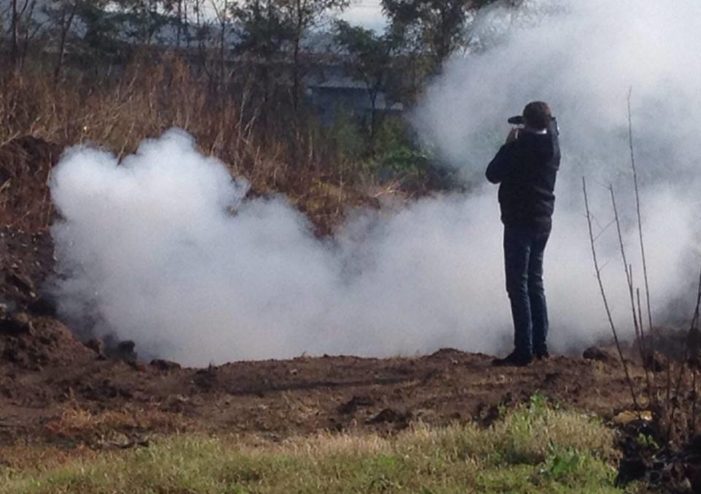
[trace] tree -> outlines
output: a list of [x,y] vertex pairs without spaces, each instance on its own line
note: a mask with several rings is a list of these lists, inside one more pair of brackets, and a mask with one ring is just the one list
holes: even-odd
[[220,89],[224,87],[225,72],[226,64],[226,54],[227,42],[226,44],[227,33],[231,26],[231,6],[229,0],[210,0],[211,6],[215,13],[216,19],[219,26],[218,43],[218,69],[219,75],[218,80]]
[[[262,94],[261,117],[262,128],[266,131],[270,122],[268,116],[275,105],[283,101],[291,107],[293,115],[293,126],[295,130],[299,129],[303,82],[306,71],[306,59],[316,54],[313,47],[305,51],[304,44],[314,30],[321,27],[331,10],[340,10],[348,6],[349,0],[241,0],[232,10],[237,31],[236,53],[244,58],[254,69],[250,74],[255,78],[255,87]],[[277,89],[284,87],[287,92],[287,98],[276,98]],[[296,149],[293,145],[289,161],[297,162]],[[291,143],[296,142],[298,135],[288,133]]]
[[301,83],[304,72],[301,59],[302,42],[312,29],[318,27],[330,10],[344,10],[349,4],[349,0],[279,0],[282,11],[291,27],[292,98],[292,103],[296,114],[298,112],[301,93]]
[[277,90],[275,81],[279,79],[286,47],[291,43],[293,32],[291,24],[274,0],[244,0],[233,8],[233,13],[237,29],[237,43],[235,47],[235,53],[245,58],[251,68],[249,75],[254,78],[261,99],[260,110],[261,127],[263,131],[262,137],[265,138],[269,123],[268,119],[274,102],[274,96]]
[[404,38],[406,46],[417,51],[422,50],[429,59],[429,71],[435,73],[451,53],[464,44],[464,31],[472,12],[496,0],[382,0],[382,6],[384,13],[388,16],[393,30]]
[[374,142],[376,127],[376,109],[377,97],[380,92],[386,90],[387,83],[391,73],[393,54],[398,46],[398,39],[391,31],[384,34],[378,34],[371,30],[356,26],[352,26],[344,21],[337,21],[335,32],[335,41],[345,53],[345,67],[349,74],[356,79],[364,82],[371,104],[370,129],[370,140]]
[[187,0],[162,0],[163,10],[170,24],[175,28],[175,46],[180,49],[183,36],[187,39],[189,35],[188,28],[188,4]]
[[132,39],[137,43],[144,46],[150,46],[156,36],[171,20],[169,13],[172,8],[172,2],[169,0],[111,0],[111,6],[117,14],[114,19],[121,24],[122,34]]
[[126,43],[122,41],[123,26],[122,24],[123,18],[120,11],[107,10],[107,0],[78,1],[76,15],[82,27],[78,42],[84,52],[90,59],[104,63],[125,59],[128,54],[124,52]]
[[8,14],[9,18],[9,65],[15,72],[20,70],[29,47],[29,42],[40,30],[42,26],[34,17],[35,11],[37,4],[37,0],[10,0],[9,10]]
[[19,19],[18,0],[11,0],[10,21],[10,64],[13,69],[17,70],[18,60],[18,51],[19,53],[18,40]]
[[51,0],[44,6],[44,14],[53,21],[54,29],[50,30],[49,34],[54,37],[57,44],[56,59],[53,76],[55,82],[60,79],[64,64],[65,56],[69,35],[74,23],[78,9],[80,0]]
[[268,61],[280,53],[285,45],[291,41],[293,32],[291,24],[274,0],[244,0],[233,8],[234,17],[237,22],[238,41],[235,49],[240,53],[249,54]]

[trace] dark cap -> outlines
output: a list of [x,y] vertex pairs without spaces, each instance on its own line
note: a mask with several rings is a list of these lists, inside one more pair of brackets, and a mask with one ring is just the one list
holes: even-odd
[[539,101],[535,101],[527,104],[523,111],[523,116],[524,124],[528,127],[540,130],[547,128],[552,118],[552,113],[547,103]]

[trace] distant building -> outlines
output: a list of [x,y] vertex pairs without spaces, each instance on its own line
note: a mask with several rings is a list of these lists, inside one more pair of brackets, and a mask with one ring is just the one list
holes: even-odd
[[[323,125],[332,125],[340,115],[346,115],[363,120],[369,119],[373,110],[370,94],[365,83],[354,79],[347,74],[342,65],[332,65],[321,67],[314,67],[313,74],[307,77],[305,81],[307,101],[316,110]],[[404,109],[401,103],[391,101],[384,91],[379,91],[376,96],[374,108],[376,115],[401,114]]]

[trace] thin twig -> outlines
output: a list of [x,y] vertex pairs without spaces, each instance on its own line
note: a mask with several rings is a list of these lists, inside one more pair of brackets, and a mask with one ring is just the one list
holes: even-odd
[[639,190],[633,138],[632,113],[631,108],[632,86],[628,94],[627,104],[628,122],[629,146],[636,202],[636,207],[642,264],[645,289],[648,323],[648,328],[651,332],[653,325],[651,311],[649,283],[648,279],[646,259],[644,244],[640,204]]
[[676,411],[682,400],[680,400],[681,392],[681,388],[684,381],[684,375],[687,367],[685,364],[687,360],[687,349],[685,349],[685,354],[679,364],[679,372],[674,389],[673,399],[668,400],[667,409],[671,408],[669,418],[666,436],[669,441],[670,438],[673,424]]
[[633,272],[632,265],[628,264],[622,233],[620,220],[613,186],[611,185],[609,189],[614,215],[614,219],[617,231],[619,246],[627,283],[629,295],[636,340],[644,370],[648,396],[648,402],[652,403],[654,399],[648,367],[646,364],[646,352],[644,348],[644,335],[636,313],[633,279]]
[[[629,294],[635,333],[640,350],[642,353],[640,330],[635,305],[633,281],[632,277],[633,275],[632,265],[628,263],[623,240],[620,219],[618,212],[613,185],[609,186],[609,190],[611,198],[614,215],[614,221],[616,226],[619,246],[626,278]],[[641,359],[645,356],[641,354]]]
[[692,368],[692,398],[693,396],[691,417],[692,419],[691,434],[695,436],[697,429],[697,410],[698,396],[697,385],[699,342],[699,314],[701,307],[701,273],[700,271],[697,293],[696,305],[693,314],[689,332],[684,363],[688,365]]
[[[667,434],[670,435],[673,420],[677,406],[680,401],[681,389],[684,373],[688,365],[692,369],[692,373],[695,374],[699,349],[699,330],[698,326],[699,314],[699,310],[701,306],[701,272],[700,274],[697,295],[697,302],[692,319],[688,336],[687,345],[684,346],[684,353],[682,360],[679,364],[680,370],[676,383],[674,396],[676,399],[672,401],[668,430]],[[694,410],[693,420],[695,424],[695,411]],[[695,400],[692,406],[695,410]]]
[[640,409],[635,391],[633,382],[631,378],[627,363],[622,351],[616,328],[611,313],[602,279],[597,256],[593,231],[592,226],[592,218],[589,206],[586,184],[586,180],[583,176],[582,181],[585,204],[586,215],[593,260],[597,279],[606,313],[612,332],[618,354],[624,369],[626,380],[630,389],[631,396],[636,410]]
[[698,329],[700,316],[701,304],[701,273],[700,271],[699,279],[696,304],[694,312],[691,323],[691,329]]
[[[638,320],[642,327],[642,309],[641,300],[640,289],[636,287],[637,312],[638,316]],[[647,337],[650,338],[650,342],[651,346],[653,344],[652,339],[652,334]]]
[[692,372],[692,408],[691,418],[692,422],[691,429],[691,435],[696,435],[697,415],[697,370],[695,367]]

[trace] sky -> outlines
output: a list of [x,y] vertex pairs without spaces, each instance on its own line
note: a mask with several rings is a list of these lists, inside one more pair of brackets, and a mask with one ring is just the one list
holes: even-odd
[[381,12],[380,4],[380,0],[353,0],[351,4],[341,16],[344,19],[353,24],[376,30],[381,30],[385,24],[385,20]]

